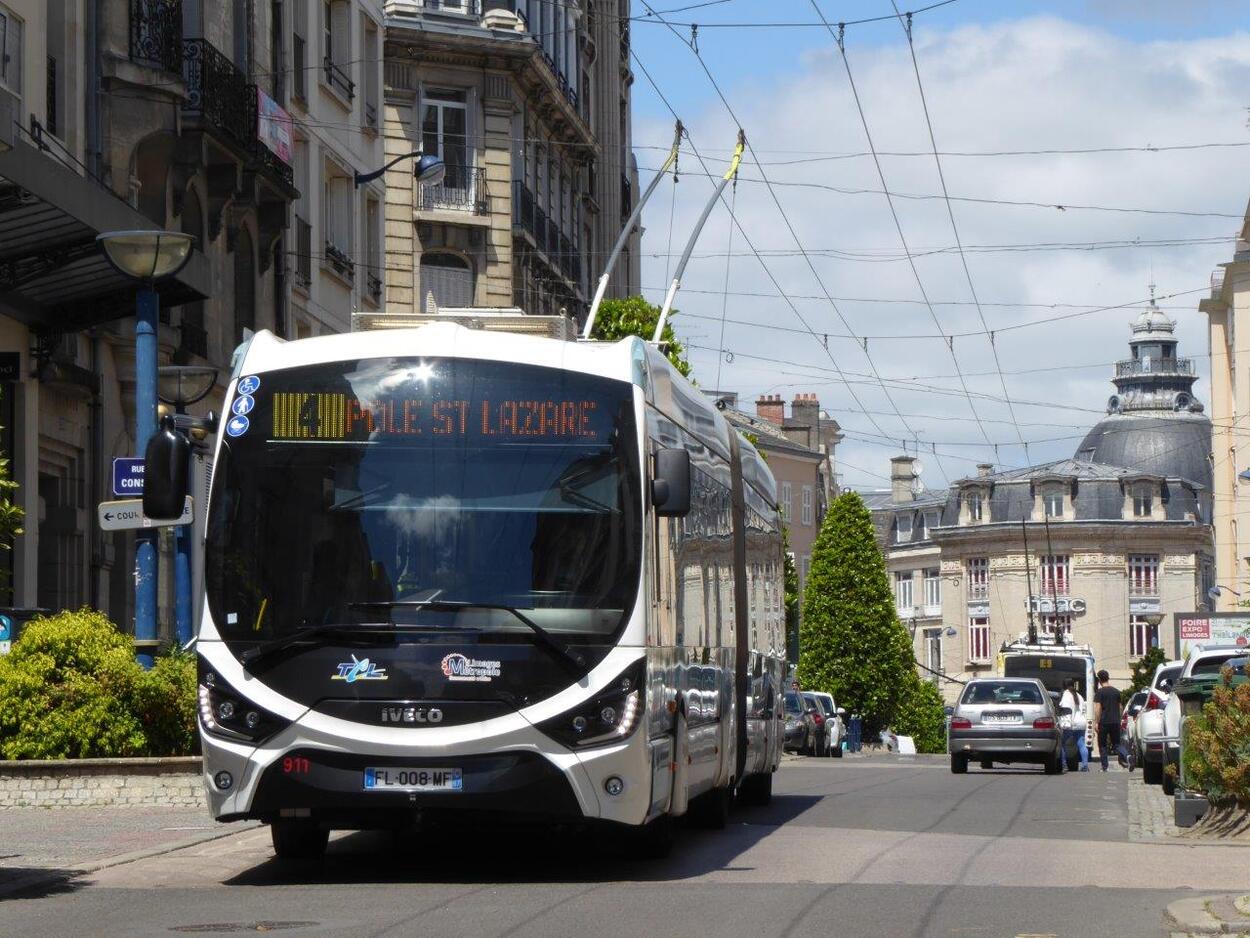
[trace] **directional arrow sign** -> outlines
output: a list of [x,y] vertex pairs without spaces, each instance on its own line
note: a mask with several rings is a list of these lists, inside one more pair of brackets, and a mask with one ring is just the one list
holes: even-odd
[[194,518],[192,497],[187,495],[181,517],[171,520],[157,520],[146,517],[142,509],[142,499],[132,499],[101,502],[98,507],[98,520],[100,528],[105,531],[144,529],[156,527],[190,524]]

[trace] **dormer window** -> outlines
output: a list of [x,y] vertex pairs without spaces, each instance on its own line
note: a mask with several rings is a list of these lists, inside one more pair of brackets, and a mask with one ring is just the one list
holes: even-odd
[[1044,492],[1042,497],[1045,517],[1050,518],[1062,518],[1064,510],[1064,497],[1062,491],[1058,489],[1051,489]]
[[982,496],[981,492],[973,490],[967,493],[965,497],[965,501],[968,511],[968,520],[971,522],[979,522],[983,520],[983,509]]
[[896,520],[896,543],[907,543],[911,541],[912,533],[912,518],[910,514],[899,514]]
[[1133,516],[1139,518],[1150,518],[1153,512],[1154,490],[1153,484],[1146,482],[1138,482],[1133,485]]

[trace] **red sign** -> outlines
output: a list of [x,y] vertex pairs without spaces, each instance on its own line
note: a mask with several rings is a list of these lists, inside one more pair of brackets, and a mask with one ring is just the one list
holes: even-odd
[[1179,625],[1181,640],[1201,641],[1211,638],[1211,625],[1209,619],[1181,619]]

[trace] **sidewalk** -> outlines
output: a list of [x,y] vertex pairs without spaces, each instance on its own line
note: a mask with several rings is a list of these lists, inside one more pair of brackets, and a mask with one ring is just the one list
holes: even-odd
[[143,857],[157,855],[239,832],[255,824],[220,824],[212,820],[205,807],[68,807],[64,808],[11,808],[0,811],[0,897],[71,879],[75,876]]
[[1250,934],[1250,895],[1222,895],[1180,900],[1167,906],[1168,922],[1183,931],[1173,934],[1188,935],[1232,934]]

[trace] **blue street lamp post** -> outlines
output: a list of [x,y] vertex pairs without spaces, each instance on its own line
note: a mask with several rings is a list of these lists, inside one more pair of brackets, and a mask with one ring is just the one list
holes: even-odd
[[[135,445],[141,450],[157,428],[157,407],[159,298],[155,288],[156,281],[176,274],[190,258],[193,237],[173,232],[140,230],[103,233],[97,237],[110,264],[123,275],[138,282],[135,331],[136,379]],[[146,667],[151,667],[157,644],[157,534],[153,529],[137,531],[135,561],[135,643],[137,660]]]

